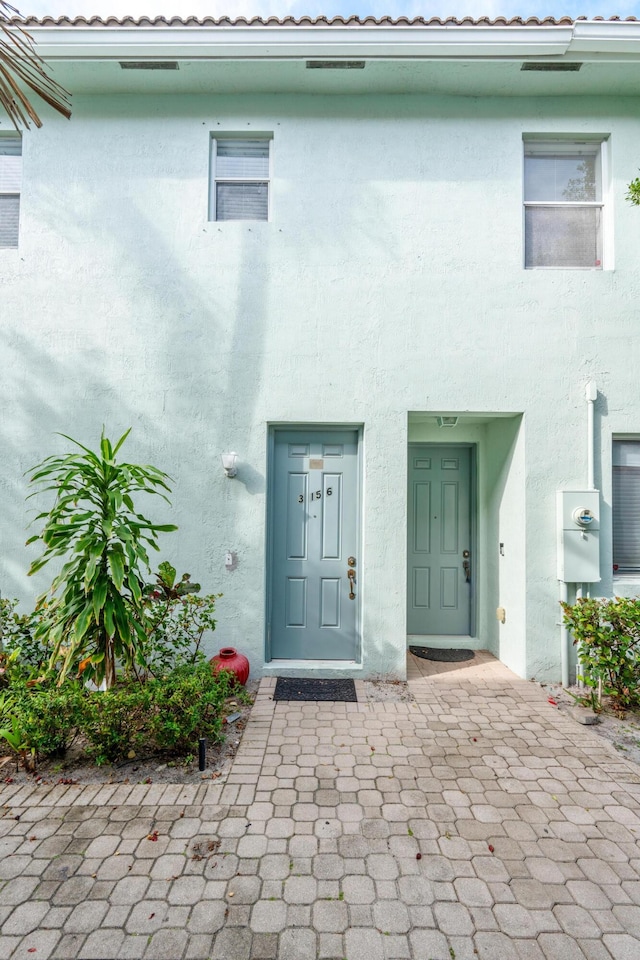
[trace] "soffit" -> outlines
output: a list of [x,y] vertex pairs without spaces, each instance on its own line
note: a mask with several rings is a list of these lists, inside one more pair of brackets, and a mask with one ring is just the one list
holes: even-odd
[[[410,93],[470,96],[529,96],[640,95],[640,22],[636,20],[507,19],[454,20],[347,18],[222,19],[108,18],[22,20],[36,41],[39,53],[54,67],[56,79],[76,94],[296,93],[345,95]],[[519,69],[525,60],[552,62],[580,61],[584,66],[576,73],[524,73]],[[363,70],[307,70],[306,59],[355,59],[367,61]],[[178,60],[178,71],[123,71],[119,60]]]

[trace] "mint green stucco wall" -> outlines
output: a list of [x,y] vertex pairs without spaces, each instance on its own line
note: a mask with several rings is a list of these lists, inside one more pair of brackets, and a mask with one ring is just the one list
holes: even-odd
[[[408,411],[472,411],[515,416],[483,425],[486,454],[496,454],[482,475],[485,529],[508,535],[514,549],[501,569],[493,534],[483,541],[486,593],[480,598],[480,640],[524,676],[560,677],[556,567],[555,490],[586,483],[586,417],[583,384],[592,377],[599,387],[596,483],[604,491],[602,593],[610,593],[610,446],[612,433],[640,433],[638,316],[640,213],[624,203],[625,184],[637,172],[640,123],[635,99],[477,99],[422,97],[282,97],[77,97],[71,123],[50,116],[42,130],[24,137],[24,180],[19,251],[0,251],[2,366],[0,417],[2,544],[0,590],[27,600],[47,581],[28,582],[23,471],[44,455],[65,449],[55,430],[95,443],[104,422],[112,435],[133,425],[128,456],[159,465],[175,478],[173,519],[181,530],[164,538],[163,555],[223,597],[215,642],[238,645],[262,667],[264,634],[267,423],[289,422],[363,424],[364,509],[362,566],[364,674],[403,675],[405,638],[405,499]],[[525,271],[522,266],[522,133],[610,134],[615,271]],[[273,132],[272,220],[268,223],[210,223],[207,219],[209,148],[211,131]],[[239,476],[225,480],[219,454],[232,449],[239,452]],[[495,604],[507,607],[507,625],[497,628]],[[237,552],[237,570],[224,570],[226,551]]]

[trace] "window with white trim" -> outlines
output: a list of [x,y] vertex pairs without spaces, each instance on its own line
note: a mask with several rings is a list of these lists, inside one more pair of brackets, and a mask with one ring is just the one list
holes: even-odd
[[269,219],[270,145],[270,138],[228,137],[211,137],[211,190],[209,219],[217,221],[238,220],[265,221]]
[[20,195],[22,170],[22,145],[20,136],[0,136],[0,248],[18,248]]
[[525,267],[529,269],[544,268],[565,268],[602,269],[603,251],[603,196],[602,155],[603,145],[601,141],[550,141],[524,140]]
[[613,439],[613,482],[612,505],[613,555],[614,575],[640,575],[640,439]]

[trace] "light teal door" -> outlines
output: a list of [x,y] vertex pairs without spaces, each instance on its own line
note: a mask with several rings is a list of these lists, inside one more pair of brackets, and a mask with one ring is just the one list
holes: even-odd
[[472,580],[475,572],[471,538],[471,448],[462,446],[448,445],[409,444],[408,560],[408,602],[407,633],[412,634],[437,635],[471,635],[471,621]]
[[271,531],[270,610],[270,651],[272,659],[357,660],[358,640],[360,578],[358,552],[359,510],[358,434],[354,431],[341,430],[311,431],[276,431],[274,445]]

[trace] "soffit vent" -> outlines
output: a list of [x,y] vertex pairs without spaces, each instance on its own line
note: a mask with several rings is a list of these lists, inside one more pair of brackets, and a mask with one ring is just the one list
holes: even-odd
[[120,67],[124,70],[179,70],[178,61],[120,61]]
[[341,70],[364,69],[365,65],[365,61],[361,60],[306,60],[306,69],[324,69]]
[[524,62],[521,67],[521,71],[552,72],[578,72],[582,66],[582,62]]

